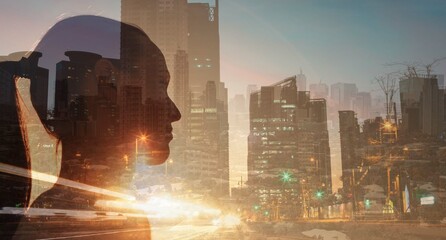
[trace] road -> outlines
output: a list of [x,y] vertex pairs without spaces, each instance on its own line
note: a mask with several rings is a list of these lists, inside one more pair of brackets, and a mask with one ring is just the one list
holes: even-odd
[[[414,240],[431,239],[435,240],[446,239],[446,233],[444,225],[436,225],[408,223],[374,222],[321,222],[267,223],[242,223],[238,226],[228,227],[217,226],[209,222],[207,223],[202,221],[198,222],[189,221],[187,222],[178,222],[174,224],[152,224],[151,229],[136,226],[130,227],[119,227],[95,229],[85,226],[78,228],[63,229],[58,227],[52,229],[47,227],[37,231],[30,231],[30,227],[24,228],[17,234],[15,239],[38,239],[42,240],[75,239],[83,240],[88,239],[100,240],[111,239],[129,239],[133,240],[142,239],[147,239],[147,236],[151,230],[152,239],[157,240],[212,240],[216,239],[225,240],[294,240],[317,239],[318,235],[321,239],[334,239],[341,240],[345,239],[356,240]],[[313,237],[307,234],[315,234]]]

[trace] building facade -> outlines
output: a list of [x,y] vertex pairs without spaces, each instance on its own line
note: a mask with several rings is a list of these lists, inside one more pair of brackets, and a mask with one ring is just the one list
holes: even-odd
[[250,103],[250,133],[248,139],[248,184],[254,188],[261,204],[265,204],[269,201],[274,201],[283,208],[289,208],[290,198],[299,203],[297,209],[289,209],[293,212],[300,212],[297,214],[303,216],[313,196],[316,192],[331,194],[331,171],[330,152],[327,125],[327,112],[325,99],[310,99],[310,93],[306,91],[298,91],[296,77],[294,76],[269,86],[262,86],[260,90],[251,94]]

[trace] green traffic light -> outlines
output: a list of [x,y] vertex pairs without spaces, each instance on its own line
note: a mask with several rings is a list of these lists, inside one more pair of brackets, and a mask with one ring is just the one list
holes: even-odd
[[319,199],[323,197],[324,194],[323,191],[317,191],[316,193],[316,197]]
[[280,174],[281,178],[281,179],[283,182],[287,182],[291,181],[292,176],[291,173],[290,173],[286,171],[285,171]]
[[366,199],[365,202],[366,207],[370,207],[371,204],[369,199]]

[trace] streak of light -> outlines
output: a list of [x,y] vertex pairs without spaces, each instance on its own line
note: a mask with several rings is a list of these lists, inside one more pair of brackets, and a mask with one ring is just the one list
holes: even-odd
[[[55,209],[35,208],[31,208],[27,209],[23,208],[8,207],[4,207],[0,210],[0,214],[6,214],[25,215],[29,217],[50,216],[59,216],[62,214],[65,216],[80,219],[98,218],[98,217],[110,219],[127,217],[140,218],[147,218],[146,214],[131,213],[121,212],[99,211],[84,210],[62,209]],[[98,212],[103,214],[105,215],[98,215]]]
[[74,181],[51,175],[39,172],[18,167],[2,163],[0,163],[0,171],[6,173],[27,178],[31,175],[33,179],[52,183],[55,182],[57,184],[77,189],[99,194],[106,196],[114,197],[126,200],[132,201],[136,199],[134,196],[129,195],[97,187],[92,186]]
[[118,234],[122,233],[137,232],[146,231],[150,231],[150,229],[146,228],[144,229],[125,230],[117,231],[110,231],[94,233],[90,234],[76,235],[61,237],[48,238],[36,239],[39,240],[50,240],[63,239],[67,239],[80,238],[96,236],[107,235]]
[[204,206],[199,204],[187,202],[182,200],[175,199],[168,197],[161,197],[155,196],[150,198],[147,202],[139,202],[108,200],[98,200],[95,204],[96,207],[119,210],[137,210],[146,213],[149,218],[154,219],[192,219],[201,217],[210,218],[220,217],[221,210]]

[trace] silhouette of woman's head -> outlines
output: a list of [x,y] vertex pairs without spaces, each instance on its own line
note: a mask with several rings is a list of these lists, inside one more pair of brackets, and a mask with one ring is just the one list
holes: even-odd
[[[150,164],[159,164],[164,162],[169,154],[169,143],[172,139],[172,128],[171,123],[180,119],[180,113],[167,94],[167,89],[170,77],[163,55],[160,50],[141,29],[118,21],[96,16],[77,16],[60,21],[47,32],[35,49],[41,56],[38,61],[38,66],[49,69],[50,81],[50,103],[54,92],[54,106],[49,124],[64,144],[64,156],[69,157],[80,152],[88,155],[92,142],[117,146],[133,141],[141,136],[146,136],[139,143],[141,149],[145,149]],[[33,103],[37,95],[32,92]],[[39,83],[31,81],[31,85]]]

